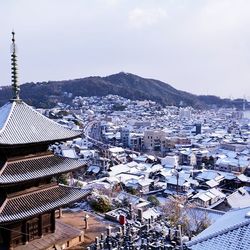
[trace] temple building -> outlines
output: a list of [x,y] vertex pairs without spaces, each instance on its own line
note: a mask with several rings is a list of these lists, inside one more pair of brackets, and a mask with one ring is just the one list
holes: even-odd
[[66,128],[49,119],[38,112],[21,100],[19,96],[19,87],[17,83],[17,73],[14,32],[13,31],[12,46],[12,85],[14,96],[7,104],[0,108],[0,249],[12,249],[20,245],[27,244],[31,241],[42,237],[47,234],[54,233],[56,228],[55,217],[55,211],[63,206],[74,202],[85,197],[89,191],[77,188],[60,185],[56,182],[51,180],[63,173],[68,173],[83,167],[86,163],[75,159],[71,159],[55,155],[49,150],[49,146],[57,142],[64,141],[81,136],[82,131],[74,131]]

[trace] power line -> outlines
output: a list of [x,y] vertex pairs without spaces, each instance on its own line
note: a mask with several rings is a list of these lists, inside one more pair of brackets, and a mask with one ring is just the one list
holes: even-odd
[[13,232],[20,233],[21,235],[30,236],[32,235],[25,233],[24,233],[21,231],[19,231],[11,229],[1,226],[0,227],[2,229],[3,229]]

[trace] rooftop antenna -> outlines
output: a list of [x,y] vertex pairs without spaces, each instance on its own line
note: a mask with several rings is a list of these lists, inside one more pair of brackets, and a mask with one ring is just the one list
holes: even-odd
[[12,46],[11,50],[12,54],[11,55],[11,69],[12,87],[14,95],[13,98],[15,100],[20,100],[19,96],[20,88],[18,84],[17,75],[17,61],[16,50],[15,37],[15,33],[16,32],[12,31]]

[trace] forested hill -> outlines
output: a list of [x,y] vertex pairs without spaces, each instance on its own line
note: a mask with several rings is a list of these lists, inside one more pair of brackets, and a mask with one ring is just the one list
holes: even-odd
[[[71,103],[72,99],[76,96],[104,96],[109,94],[120,95],[120,96],[134,100],[143,100],[147,99],[155,101],[163,105],[190,106],[202,108],[208,107],[208,105],[217,104],[222,105],[231,101],[230,100],[220,99],[219,97],[211,96],[199,96],[175,89],[171,85],[157,80],[144,78],[128,73],[120,73],[104,77],[99,77],[97,76],[71,80],[30,83],[21,84],[21,99],[33,106],[46,108],[55,106],[57,102]],[[12,98],[12,91],[9,85],[8,87],[1,87],[0,94],[0,105],[2,105]]]

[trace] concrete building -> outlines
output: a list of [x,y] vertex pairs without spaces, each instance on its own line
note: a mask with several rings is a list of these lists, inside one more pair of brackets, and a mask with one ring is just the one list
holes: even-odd
[[166,134],[167,133],[161,130],[146,130],[144,133],[144,147],[147,149],[159,151],[162,149],[162,145],[164,141],[165,143]]

